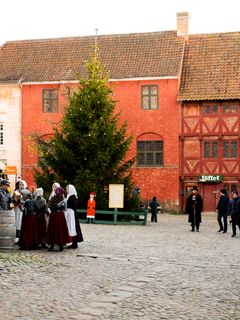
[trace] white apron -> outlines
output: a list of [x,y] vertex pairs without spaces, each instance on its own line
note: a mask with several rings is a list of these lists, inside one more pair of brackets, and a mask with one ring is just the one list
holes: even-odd
[[65,215],[70,236],[75,236],[77,235],[76,230],[75,214],[73,209],[69,208],[67,208],[66,212],[65,210]]
[[17,205],[14,209],[15,213],[15,220],[16,226],[16,230],[21,230],[22,221],[22,217],[23,213]]

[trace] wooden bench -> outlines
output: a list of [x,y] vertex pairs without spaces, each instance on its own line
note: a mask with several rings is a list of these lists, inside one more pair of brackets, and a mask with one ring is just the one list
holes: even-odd
[[[138,211],[130,212],[132,211],[104,210],[96,210],[96,217],[94,221],[94,223],[99,224],[115,224],[113,225],[122,224],[137,224],[146,225],[147,221],[147,218],[148,210],[144,208],[142,211]],[[110,215],[111,219],[107,220],[97,219],[102,215]],[[77,209],[77,213],[81,214],[82,213],[86,215],[86,209]],[[81,224],[82,223],[86,223],[88,219],[84,218],[86,219],[80,219]],[[131,218],[132,215],[132,220]]]

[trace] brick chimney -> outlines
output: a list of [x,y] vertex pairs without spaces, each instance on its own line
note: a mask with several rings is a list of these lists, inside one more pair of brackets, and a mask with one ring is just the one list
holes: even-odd
[[188,40],[189,35],[188,34],[188,26],[189,18],[189,13],[187,12],[178,12],[177,15],[177,36],[181,36],[184,37],[185,40]]

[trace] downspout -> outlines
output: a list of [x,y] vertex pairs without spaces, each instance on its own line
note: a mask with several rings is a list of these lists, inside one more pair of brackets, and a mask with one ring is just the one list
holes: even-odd
[[22,104],[23,106],[22,99],[22,83],[24,78],[23,77],[21,78],[17,81],[18,86],[19,84],[21,96],[20,97],[20,120],[21,118],[20,127],[20,137],[21,141],[20,148],[20,176],[22,180],[22,155],[23,157],[22,150],[22,139],[23,141],[22,132],[23,134],[22,128],[23,124],[22,115]]
[[[184,192],[184,182],[182,178],[183,174],[183,152],[184,148],[183,146],[184,142],[183,137],[183,123],[182,125],[183,118],[182,101],[178,101],[179,123],[179,171],[180,169],[179,175],[179,183],[180,193],[179,191],[180,200],[179,198],[181,212],[182,210],[183,212]],[[182,54],[180,62],[179,78],[178,85],[178,93],[181,86],[182,74],[183,64],[185,51],[186,43],[185,39],[184,38]]]

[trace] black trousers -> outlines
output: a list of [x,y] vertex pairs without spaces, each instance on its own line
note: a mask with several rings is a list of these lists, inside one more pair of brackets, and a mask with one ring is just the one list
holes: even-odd
[[191,224],[192,230],[195,230],[195,226],[196,226],[196,230],[200,230],[199,229],[200,224],[196,222],[197,223],[192,222]]
[[232,223],[232,231],[235,236],[236,234],[236,226],[238,225],[240,231],[240,216],[236,215],[231,215]]
[[[219,224],[220,230],[224,230],[222,231],[227,232],[227,228],[228,224],[227,219],[227,214],[224,214],[218,213],[217,219]],[[222,224],[222,220],[223,218],[223,222]]]
[[151,222],[157,222],[157,213],[152,213],[151,220]]

